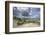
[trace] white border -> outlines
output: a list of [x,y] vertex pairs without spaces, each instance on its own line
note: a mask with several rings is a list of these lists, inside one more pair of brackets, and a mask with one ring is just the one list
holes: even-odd
[[[9,31],[12,32],[16,32],[27,31],[32,31],[43,30],[43,5],[39,5],[29,4],[20,4],[14,3],[10,3],[9,6],[9,20],[10,18],[9,25]],[[21,28],[13,28],[13,7],[16,7],[14,6],[19,7],[31,7],[40,8],[40,27],[33,27]]]

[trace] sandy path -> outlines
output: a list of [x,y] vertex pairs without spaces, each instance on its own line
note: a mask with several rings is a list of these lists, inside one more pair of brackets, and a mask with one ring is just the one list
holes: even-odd
[[24,24],[17,27],[36,27],[40,26],[36,23],[26,23],[28,24]]

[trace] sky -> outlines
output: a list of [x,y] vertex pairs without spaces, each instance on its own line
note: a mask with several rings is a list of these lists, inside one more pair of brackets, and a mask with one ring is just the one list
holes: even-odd
[[40,18],[40,8],[36,8],[30,7],[13,7],[13,16],[15,16],[19,18]]

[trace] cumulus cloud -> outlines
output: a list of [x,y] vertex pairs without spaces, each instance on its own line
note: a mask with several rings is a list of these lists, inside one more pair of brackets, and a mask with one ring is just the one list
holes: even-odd
[[26,7],[14,7],[13,14],[16,16],[20,18],[35,18],[39,17],[40,12],[40,8],[36,8]]

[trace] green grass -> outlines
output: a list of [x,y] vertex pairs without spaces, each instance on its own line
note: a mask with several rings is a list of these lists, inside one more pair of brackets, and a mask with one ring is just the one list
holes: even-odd
[[40,20],[38,19],[26,19],[28,18],[24,19],[14,17],[13,19],[15,19],[17,23],[17,25],[20,25],[28,23],[40,23]]

